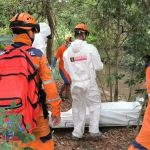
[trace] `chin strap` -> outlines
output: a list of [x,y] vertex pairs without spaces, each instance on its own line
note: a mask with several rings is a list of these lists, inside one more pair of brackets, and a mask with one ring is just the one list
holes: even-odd
[[[34,38],[31,38],[30,33],[27,31],[26,33],[33,44],[34,41]],[[31,29],[32,33],[34,32],[32,31]]]

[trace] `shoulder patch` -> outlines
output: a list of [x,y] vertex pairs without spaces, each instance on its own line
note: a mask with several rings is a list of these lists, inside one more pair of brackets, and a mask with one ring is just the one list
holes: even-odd
[[31,56],[35,56],[42,57],[43,53],[40,49],[32,48],[28,50],[28,51]]

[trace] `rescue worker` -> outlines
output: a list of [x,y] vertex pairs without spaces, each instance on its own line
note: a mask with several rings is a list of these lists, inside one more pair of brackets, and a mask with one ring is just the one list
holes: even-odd
[[90,118],[89,125],[89,132],[91,136],[96,137],[100,137],[102,134],[99,130],[100,111],[101,107],[101,97],[99,89],[96,82],[96,71],[99,70],[103,69],[103,64],[101,60],[100,56],[96,48],[92,44],[88,44],[86,41],[87,36],[89,35],[89,31],[87,26],[85,24],[81,23],[76,26],[74,30],[75,37],[75,41],[71,43],[70,47],[66,50],[63,56],[64,62],[64,66],[71,78],[71,93],[73,101],[72,106],[72,113],[73,117],[74,129],[72,133],[72,138],[76,140],[78,140],[82,138],[83,137],[86,118],[86,106],[88,107],[89,111],[89,120]]
[[70,77],[64,68],[63,55],[63,54],[70,45],[72,41],[72,37],[67,37],[66,39],[66,43],[62,45],[58,48],[52,64],[53,69],[54,68],[56,67],[56,63],[59,58],[59,71],[62,78],[64,82],[64,84],[63,84],[59,93],[59,94],[62,99],[62,100],[67,99],[68,99],[68,96],[70,88],[70,84],[71,82]]
[[40,32],[36,34],[35,35],[34,41],[32,45],[34,47],[41,50],[44,54],[46,54],[47,42],[47,40],[51,38],[51,31],[49,25],[44,22],[40,22],[42,23],[39,23],[40,28]]
[[143,121],[142,126],[139,133],[136,138],[132,143],[133,144],[129,146],[128,150],[150,150],[150,114],[149,116],[150,112],[150,55],[148,55],[144,57],[146,70],[146,83],[148,98],[149,99],[147,107],[145,112]]
[[[33,60],[33,62],[38,70],[37,78],[41,79],[42,81],[43,87],[46,94],[46,103],[50,108],[51,106],[52,115],[51,115],[53,126],[58,125],[60,122],[60,116],[61,100],[58,95],[56,87],[56,85],[51,74],[51,70],[48,66],[48,62],[45,55],[43,54],[41,50],[34,48],[30,50],[30,54]],[[39,24],[37,24],[35,20],[30,14],[26,13],[18,13],[11,19],[10,24],[10,28],[15,35],[13,39],[13,45],[17,48],[28,45],[31,46],[34,40],[35,33],[39,33]],[[31,132],[35,135],[36,139],[35,141],[31,141],[29,145],[30,145],[30,148],[38,150],[53,150],[54,148],[54,143],[52,138],[50,129],[49,124],[49,119],[44,117],[44,113],[42,113],[46,110],[44,108],[41,112],[37,121],[37,127]]]

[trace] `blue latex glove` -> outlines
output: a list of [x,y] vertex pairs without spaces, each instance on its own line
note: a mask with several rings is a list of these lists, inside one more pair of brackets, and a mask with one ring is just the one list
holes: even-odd
[[57,80],[57,76],[56,73],[55,68],[52,68],[52,75],[54,80]]
[[56,66],[57,58],[55,56],[52,64],[52,68],[55,68]]

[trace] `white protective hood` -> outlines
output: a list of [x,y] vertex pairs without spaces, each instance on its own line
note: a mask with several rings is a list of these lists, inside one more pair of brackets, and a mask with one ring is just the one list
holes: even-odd
[[[66,70],[70,75],[71,77],[72,83],[76,81],[81,82],[79,81],[84,81],[87,83],[89,83],[90,80],[95,80],[96,76],[96,75],[95,71],[100,70],[103,68],[103,64],[101,61],[100,56],[96,48],[96,47],[91,44],[89,44],[85,41],[80,40],[76,39],[75,41],[71,43],[70,47],[65,52],[63,56],[64,60],[64,66]],[[75,63],[70,62],[70,58],[76,59],[76,61]],[[87,60],[80,63],[76,62],[79,61],[81,60]],[[84,82],[85,88],[86,86]],[[73,59],[72,61],[74,61]]]
[[47,35],[48,37],[51,33],[51,31],[49,25],[43,22],[44,23],[39,23],[40,27],[40,32],[36,34],[35,33],[35,38],[33,43],[32,46],[36,48],[41,50],[44,54],[46,54],[47,42],[48,38],[47,40]]
[[72,45],[70,45],[73,52],[76,53],[80,51],[85,44],[87,44],[87,42],[82,40],[77,40],[79,39],[75,40],[75,41],[70,44]]

